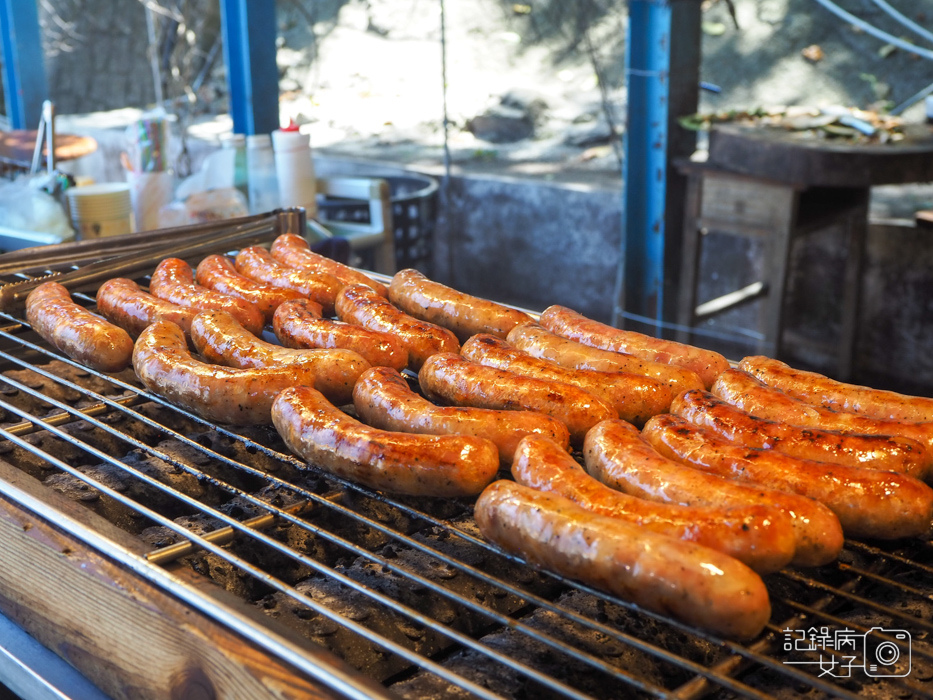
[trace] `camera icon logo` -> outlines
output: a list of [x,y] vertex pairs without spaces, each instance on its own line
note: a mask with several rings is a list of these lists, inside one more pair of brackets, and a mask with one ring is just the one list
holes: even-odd
[[905,630],[874,627],[867,631],[864,637],[863,655],[864,671],[867,676],[880,678],[885,677],[905,677],[911,673],[911,647],[912,639],[910,633]]

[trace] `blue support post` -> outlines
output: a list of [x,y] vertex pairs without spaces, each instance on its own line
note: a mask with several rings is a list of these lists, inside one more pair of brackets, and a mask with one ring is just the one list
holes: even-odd
[[276,32],[275,3],[270,0],[220,0],[224,55],[226,64],[230,109],[235,133],[252,134],[270,133],[279,127],[279,105],[278,72],[276,61]]
[[0,0],[0,42],[3,54],[3,85],[6,113],[11,129],[35,129],[40,121],[43,103],[48,97],[48,90],[38,17],[37,3],[33,0]]
[[625,61],[628,90],[627,125],[624,138],[625,159],[623,177],[623,238],[614,322],[619,325],[628,318],[643,317],[657,322],[656,335],[660,335],[664,307],[665,193],[667,179],[669,90],[672,12],[670,0],[630,0],[628,32]]

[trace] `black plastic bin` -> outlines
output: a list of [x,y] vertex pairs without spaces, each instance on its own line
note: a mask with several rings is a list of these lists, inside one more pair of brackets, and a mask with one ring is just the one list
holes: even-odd
[[[415,268],[430,276],[431,271],[437,215],[438,183],[433,177],[410,173],[396,176],[372,175],[361,175],[365,177],[377,177],[385,180],[389,184],[393,226],[396,264],[398,269]],[[359,223],[369,223],[369,203],[335,198],[325,198],[317,204],[323,219]]]

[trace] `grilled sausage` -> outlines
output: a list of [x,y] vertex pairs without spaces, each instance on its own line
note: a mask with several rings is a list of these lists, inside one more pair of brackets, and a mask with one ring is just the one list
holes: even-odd
[[543,492],[506,480],[499,480],[487,487],[476,502],[474,510],[477,525],[484,536],[507,551],[522,557],[531,563],[604,590],[655,612],[673,616],[684,622],[728,637],[751,639],[760,633],[770,617],[770,603],[767,591],[760,577],[743,563],[718,551],[653,532],[616,518],[595,515],[561,496]]
[[797,399],[834,410],[856,413],[882,420],[895,420],[913,422],[933,422],[933,398],[915,396],[837,381],[819,373],[795,369],[783,362],[762,356],[745,357],[739,364],[738,368],[749,373],[767,385],[780,390]]
[[694,542],[720,551],[738,559],[759,573],[771,573],[790,563],[794,555],[795,539],[790,516],[773,507],[754,504],[730,509],[658,503],[635,497],[609,487],[589,475],[563,447],[543,436],[527,436],[519,443],[510,472],[517,482],[536,489],[557,494],[569,499],[589,512],[622,519],[635,525],[686,541]]
[[824,505],[812,499],[763,487],[737,483],[673,461],[662,456],[642,438],[637,429],[621,420],[613,420],[600,423],[588,432],[584,446],[584,455],[587,471],[606,485],[632,495],[655,501],[693,506],[710,506],[718,508],[729,508],[739,505],[762,504],[779,508],[792,517],[795,536],[795,552],[792,564],[800,566],[819,566],[834,561],[843,546],[843,532],[837,516]]
[[240,368],[256,368],[278,366],[300,366],[315,377],[312,385],[334,403],[342,405],[352,401],[353,386],[359,377],[370,365],[363,357],[353,351],[340,349],[308,349],[300,350],[284,348],[264,341],[245,330],[231,315],[224,312],[202,312],[193,319],[190,333],[193,345],[204,358],[213,363]]
[[395,273],[389,287],[389,299],[406,313],[416,318],[436,324],[453,331],[461,343],[473,335],[481,333],[488,333],[504,339],[514,325],[533,320],[527,313],[484,299],[464,293],[430,279],[415,269],[405,269]]
[[421,390],[430,399],[453,405],[504,410],[523,410],[536,411],[556,418],[568,428],[571,442],[576,445],[582,444],[586,432],[597,423],[614,416],[616,411],[598,397],[570,384],[521,376],[513,372],[488,367],[474,363],[455,353],[444,353],[432,356],[424,363],[418,375]]
[[373,367],[362,374],[353,391],[353,399],[357,414],[363,422],[378,428],[395,431],[431,434],[462,434],[491,439],[497,445],[501,464],[511,464],[517,445],[522,438],[528,435],[538,435],[546,437],[565,451],[569,451],[569,433],[565,425],[555,418],[534,411],[512,411],[465,407],[441,407],[430,402],[411,389],[399,372],[388,367]]
[[67,288],[53,280],[37,285],[27,296],[25,306],[26,318],[33,330],[54,347],[76,361],[100,372],[118,372],[129,367],[134,342],[125,330],[91,312],[73,300]]
[[273,317],[273,331],[281,344],[294,349],[311,348],[341,348],[355,351],[365,358],[371,365],[391,367],[400,371],[408,366],[408,351],[396,337],[390,334],[331,319],[323,319],[320,305],[308,299],[285,302],[276,311]]
[[803,460],[774,452],[736,445],[681,418],[668,414],[653,417],[645,426],[642,435],[660,454],[693,467],[743,483],[755,484],[812,498],[826,505],[837,515],[846,536],[892,539],[922,535],[929,531],[933,520],[933,489],[916,479],[903,474]]
[[519,350],[509,343],[488,334],[480,334],[472,337],[461,347],[461,355],[474,362],[491,367],[511,371],[524,376],[572,384],[598,397],[614,408],[617,416],[641,426],[651,416],[668,410],[675,393],[671,386],[653,378],[627,373],[569,369],[550,361],[534,357]]
[[381,332],[392,334],[405,346],[409,355],[408,367],[414,371],[418,371],[426,360],[435,353],[459,351],[460,345],[452,332],[434,324],[414,318],[400,310],[387,299],[380,296],[370,288],[364,285],[351,285],[344,288],[338,296],[336,303],[336,310],[338,318],[343,321]]
[[805,428],[754,416],[703,390],[691,390],[681,394],[672,403],[671,412],[699,426],[712,431],[734,443],[753,448],[768,449],[802,459],[827,462],[854,467],[864,467],[899,472],[923,479],[931,467],[924,446],[916,440],[894,436],[849,434],[817,428]]
[[388,290],[385,285],[348,266],[312,251],[307,241],[301,236],[294,234],[282,234],[273,241],[270,250],[271,256],[284,265],[289,267],[306,269],[316,273],[321,273],[331,275],[337,278],[344,286],[359,283],[369,286],[382,296],[387,296]]
[[264,322],[263,315],[254,304],[238,297],[212,290],[195,283],[194,270],[184,261],[177,258],[166,258],[158,264],[150,279],[150,294],[180,306],[200,310],[222,310],[231,313],[247,330],[258,335],[262,332]]
[[716,352],[669,340],[655,338],[641,333],[619,329],[588,318],[568,308],[555,305],[541,313],[540,322],[544,327],[558,335],[604,350],[629,354],[648,360],[687,368],[697,373],[704,383],[704,388],[709,388],[720,372],[729,368],[729,363],[722,355]]
[[133,280],[125,278],[113,278],[103,283],[97,291],[96,300],[98,311],[111,322],[127,331],[132,337],[136,337],[151,323],[158,319],[171,321],[179,325],[186,334],[190,328],[191,319],[197,314],[197,310],[177,305],[146,292]]
[[191,411],[205,419],[213,422],[240,425],[268,424],[271,420],[271,407],[276,395],[285,388],[298,384],[312,384],[315,380],[313,368],[305,366],[281,366],[253,369],[230,368],[205,363],[193,357],[187,349],[184,333],[175,323],[159,320],[148,326],[137,339],[133,352],[133,366],[139,379],[147,389],[176,405]]
[[301,292],[291,289],[271,285],[253,280],[238,273],[234,265],[227,257],[219,255],[209,255],[200,261],[195,270],[195,277],[198,284],[216,291],[243,299],[254,304],[262,314],[266,324],[271,324],[275,309],[286,301],[305,298]]
[[492,442],[483,438],[459,435],[427,435],[392,432],[366,426],[333,406],[321,393],[307,386],[286,389],[276,399],[272,409],[273,421],[280,435],[291,450],[311,464],[339,476],[378,490],[417,496],[455,497],[476,495],[497,475],[499,464],[498,451]]
[[571,369],[610,372],[623,372],[650,377],[670,386],[675,396],[682,391],[704,387],[703,382],[696,372],[681,367],[647,360],[628,354],[603,350],[554,334],[537,322],[527,322],[514,327],[505,338],[516,347],[532,356],[548,360]]
[[333,316],[336,296],[345,285],[337,278],[330,274],[314,272],[305,269],[289,267],[279,262],[262,246],[249,246],[240,250],[235,259],[235,267],[238,273],[252,280],[296,291],[321,305],[323,312],[326,316]]
[[924,445],[927,463],[933,458],[933,423],[881,420],[844,411],[835,411],[803,402],[793,398],[781,391],[767,386],[746,372],[731,369],[722,373],[711,389],[712,393],[727,402],[753,415],[763,418],[809,428],[819,428],[857,434],[900,436],[915,440]]

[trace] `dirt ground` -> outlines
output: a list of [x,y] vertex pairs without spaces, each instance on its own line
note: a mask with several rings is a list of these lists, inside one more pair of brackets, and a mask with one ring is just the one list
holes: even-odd
[[[589,30],[581,35],[571,14],[555,18],[554,2],[505,3],[500,0],[445,0],[443,43],[441,4],[433,0],[334,0],[322,4],[313,24],[306,13],[282,11],[280,60],[283,114],[308,125],[314,147],[329,153],[410,163],[442,163],[444,156],[444,108],[448,114],[447,146],[453,163],[528,172],[573,169],[616,175],[620,169],[618,141],[627,107],[623,63],[628,4],[621,2],[582,2],[563,5],[596,13]],[[933,61],[911,55],[833,15],[814,0],[733,0],[734,19],[726,0],[704,2],[700,79],[717,90],[701,90],[701,112],[740,109],[779,104],[823,105],[836,104],[863,108],[900,106],[933,82]],[[839,0],[838,4],[860,18],[899,37],[923,41],[867,0]],[[508,118],[524,118],[533,130],[518,140],[489,140],[489,131],[475,128],[491,115],[509,128]],[[894,0],[892,4],[921,25],[933,22],[933,0]],[[902,114],[908,120],[924,119],[922,99]]]

